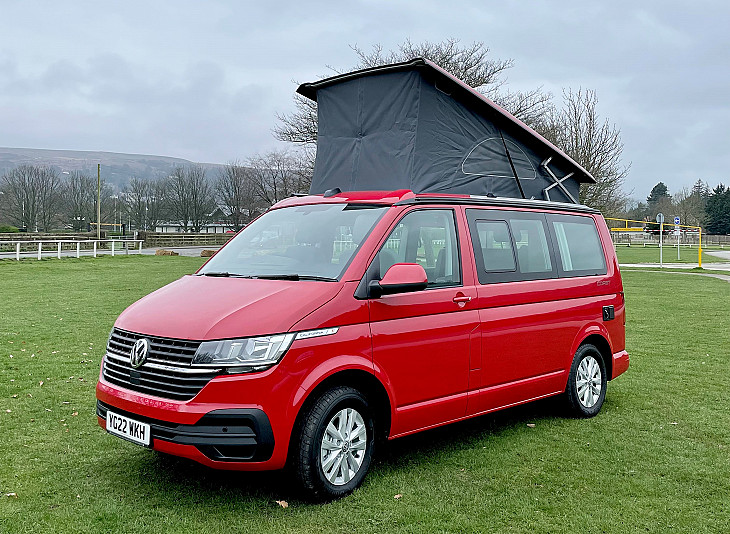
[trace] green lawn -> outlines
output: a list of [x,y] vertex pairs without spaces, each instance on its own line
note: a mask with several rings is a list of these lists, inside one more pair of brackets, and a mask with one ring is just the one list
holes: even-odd
[[[659,263],[660,259],[659,247],[646,247],[634,245],[630,247],[624,246],[619,246],[615,248],[620,264],[635,263]],[[691,248],[681,247],[680,252],[680,259],[678,260],[676,247],[663,247],[663,263],[698,263],[698,249],[695,247]],[[702,259],[703,263],[718,262],[726,262],[728,261],[708,254],[703,247]]]
[[[706,277],[633,271],[624,274],[628,311],[627,337],[632,363],[628,373],[610,384],[602,413],[591,421],[560,418],[555,402],[548,400],[398,440],[381,452],[362,488],[345,500],[315,506],[298,500],[285,475],[216,472],[188,462],[162,456],[105,434],[96,424],[94,387],[108,332],[117,314],[137,298],[199,266],[201,258],[137,257],[0,262],[0,533],[54,532],[115,533],[448,532],[727,532],[730,528],[730,384],[728,361],[730,341],[730,283]],[[290,504],[285,510],[274,502],[283,499]]]

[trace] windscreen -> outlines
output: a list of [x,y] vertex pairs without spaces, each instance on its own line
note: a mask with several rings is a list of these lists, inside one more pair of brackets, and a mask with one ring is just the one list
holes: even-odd
[[268,278],[337,280],[342,274],[359,247],[388,207],[382,206],[347,204],[321,204],[288,207],[269,211],[242,230],[236,237],[207,263],[198,274],[212,276],[238,276]]

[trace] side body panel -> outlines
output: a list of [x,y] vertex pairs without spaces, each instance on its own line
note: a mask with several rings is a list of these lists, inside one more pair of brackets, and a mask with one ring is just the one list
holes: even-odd
[[393,410],[391,437],[465,417],[469,384],[470,354],[473,334],[477,332],[479,319],[474,303],[476,296],[468,241],[462,210],[457,207],[454,211],[459,246],[462,256],[462,284],[458,286],[428,289],[416,292],[385,296],[369,300],[374,366],[387,377],[392,392]]

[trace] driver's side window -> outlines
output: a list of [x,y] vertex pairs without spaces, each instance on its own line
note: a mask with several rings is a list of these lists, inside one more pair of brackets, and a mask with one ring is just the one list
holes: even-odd
[[421,265],[427,273],[429,287],[461,285],[461,273],[458,243],[453,210],[447,209],[427,209],[413,211],[404,216],[391,233],[376,258],[380,279],[384,275],[388,268],[396,263],[416,263]]

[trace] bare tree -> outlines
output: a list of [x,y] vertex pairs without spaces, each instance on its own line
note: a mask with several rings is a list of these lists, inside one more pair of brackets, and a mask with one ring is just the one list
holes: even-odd
[[261,155],[250,157],[247,163],[250,169],[257,196],[268,206],[273,204],[296,193],[306,193],[311,183],[311,169],[306,165],[309,160],[304,156],[286,151],[274,151]]
[[[493,59],[489,57],[490,51],[481,41],[464,46],[454,37],[441,42],[412,43],[409,39],[400,44],[396,50],[384,51],[381,45],[376,45],[368,52],[356,46],[351,46],[358,59],[355,69],[367,68],[390,63],[406,61],[416,57],[422,57],[433,61],[494,101],[528,124],[534,124],[550,107],[551,95],[544,92],[539,88],[526,92],[505,90],[506,79],[503,74],[514,65],[512,60]],[[317,103],[300,95],[294,94],[295,111],[290,114],[278,114],[279,125],[274,128],[274,134],[278,139],[299,144],[310,144],[316,142],[317,132]]]
[[258,197],[252,170],[234,160],[221,168],[215,183],[215,188],[220,205],[226,208],[228,218],[234,230],[238,230],[246,223],[256,216],[258,208],[261,204]]
[[59,210],[61,191],[61,182],[56,171],[47,167],[28,165],[21,165],[6,173],[2,178],[2,191],[6,201],[8,216],[17,226],[31,229],[49,231],[57,220]]
[[554,110],[543,116],[538,127],[539,131],[594,176],[598,183],[582,186],[580,193],[581,202],[598,209],[607,215],[620,213],[625,210],[628,198],[623,188],[629,167],[623,165],[621,159],[623,148],[619,129],[607,120],[602,121],[596,112],[597,98],[594,91],[580,89],[576,92],[569,89],[564,91],[564,108]]
[[170,214],[186,231],[199,232],[207,221],[215,206],[215,199],[213,189],[205,175],[205,169],[199,166],[191,166],[189,167],[176,167],[167,181]]
[[692,188],[685,187],[673,195],[674,209],[674,214],[680,217],[682,224],[694,226],[701,226],[705,217],[705,201],[699,192]]
[[126,188],[122,197],[131,223],[138,229],[153,230],[164,219],[165,215],[167,190],[165,179],[145,180],[134,177],[130,181]]
[[84,172],[78,171],[71,172],[64,185],[63,191],[64,205],[64,216],[70,223],[75,231],[79,231],[86,230],[88,224],[96,220],[96,203],[97,179]]

